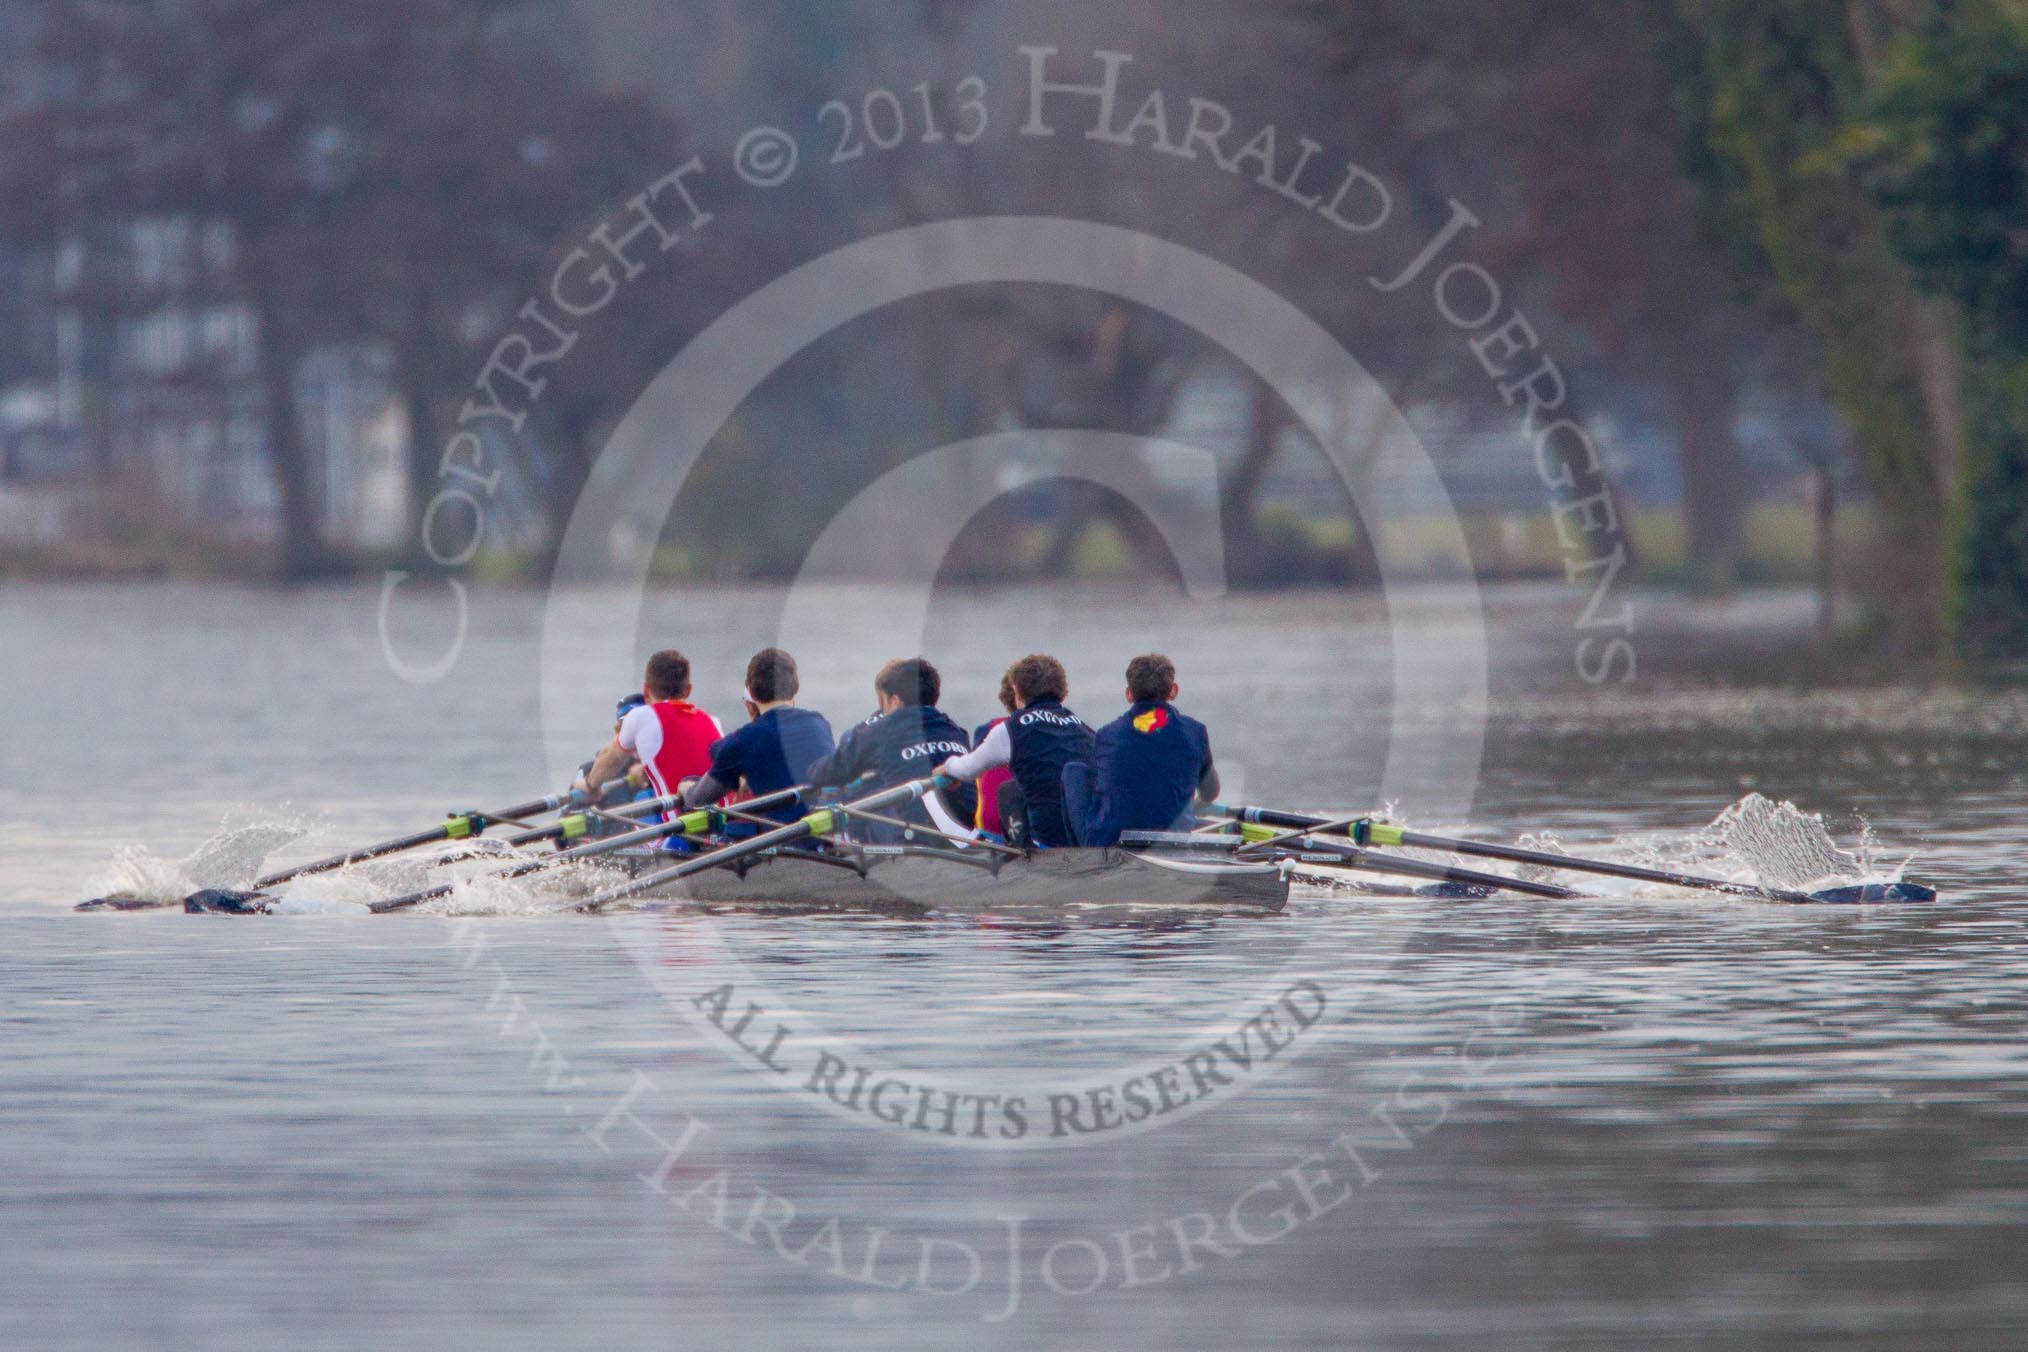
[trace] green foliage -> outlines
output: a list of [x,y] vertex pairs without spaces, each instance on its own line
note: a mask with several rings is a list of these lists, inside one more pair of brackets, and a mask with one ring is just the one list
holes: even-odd
[[[1874,495],[1884,510],[1889,556],[1905,566],[1884,572],[1881,596],[1899,611],[1897,629],[1927,621],[1925,597],[1941,591],[1941,620],[1959,652],[1977,658],[2028,654],[2028,7],[2011,0],[1918,3],[1889,9],[1859,0],[1675,0],[1662,44],[1674,74],[1685,161],[1703,186],[1711,231],[1744,276],[1794,314],[1819,341],[1826,385],[1853,429]],[[1950,361],[1920,370],[1923,344],[1939,342],[1932,317],[1921,311],[1917,288],[1955,302],[1957,330],[1940,335]],[[1934,385],[1940,369],[1959,382],[1965,444],[1946,446]]]
[[1953,533],[1950,621],[1960,652],[1975,659],[2009,659],[2028,655],[2028,427],[2028,362],[2017,354],[2009,367],[1989,358],[1974,365],[1966,483]]
[[1924,288],[1953,298],[1963,319],[1967,456],[1961,490],[1951,522],[1949,621],[1960,652],[1977,659],[2028,655],[2028,16],[1974,3],[1936,14],[1892,50],[1861,132],[1874,199],[1886,217],[1888,238]]
[[1874,197],[1888,215],[1888,238],[1925,287],[1950,294],[1961,303],[1973,329],[2016,351],[2028,348],[2028,26],[1977,5],[1931,21],[1893,51],[1865,127],[1874,152]]

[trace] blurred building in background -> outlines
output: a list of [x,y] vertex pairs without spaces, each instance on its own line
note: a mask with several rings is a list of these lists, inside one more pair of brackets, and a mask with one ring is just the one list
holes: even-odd
[[[234,240],[224,223],[169,217],[143,219],[68,238],[52,250],[17,261],[10,319],[18,344],[15,371],[29,375],[0,390],[0,479],[15,506],[0,516],[0,532],[41,537],[60,531],[64,515],[89,509],[91,497],[105,493],[139,494],[180,522],[244,544],[269,541],[277,531],[279,501],[265,437],[255,315],[237,296]],[[314,348],[301,362],[293,383],[325,539],[364,550],[393,547],[401,538],[406,514],[407,428],[392,386],[387,352],[372,343]]]

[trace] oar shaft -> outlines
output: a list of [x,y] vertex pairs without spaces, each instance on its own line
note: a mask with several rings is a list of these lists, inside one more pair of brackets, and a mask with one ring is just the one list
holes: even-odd
[[[528,860],[488,877],[515,879],[638,845],[650,844],[677,834],[703,834],[717,812],[707,808],[684,814],[670,820],[611,837],[603,837],[552,855]],[[373,913],[386,913],[409,908],[450,895],[458,886],[453,882],[369,904]],[[806,790],[799,786],[753,800],[742,806],[765,809],[791,801]],[[680,804],[680,797],[650,801]],[[646,810],[651,803],[633,805]]]
[[1649,868],[1605,860],[1586,859],[1576,860],[1564,855],[1515,847],[1490,846],[1482,843],[1404,830],[1400,832],[1402,843],[1477,857],[1484,857],[1661,884],[1755,898],[1814,903],[1814,898],[1800,892]]
[[[531,829],[506,837],[507,843],[517,847],[551,840],[570,839],[589,831],[590,819],[582,813],[572,813],[550,826]],[[633,819],[678,809],[682,806],[682,795],[672,794],[626,804],[606,811],[604,816]]]
[[519,818],[556,810],[569,800],[561,796],[550,796],[492,813],[466,813],[454,815],[438,826],[345,853],[279,871],[256,880],[252,889],[258,891],[301,877],[332,871],[440,841],[466,838],[479,834],[489,818]]
[[1012,858],[1026,858],[1026,851],[983,839],[964,839],[948,835],[933,825],[925,825],[863,809],[844,809],[844,815],[901,830],[904,834],[911,833],[949,843],[959,849],[974,848]]
[[[437,826],[338,855],[281,870],[256,879],[251,890],[259,891],[302,877],[332,871],[445,840],[464,839],[480,835],[491,822],[507,822],[559,810],[573,801],[567,795],[552,795],[492,812],[471,812],[455,814]],[[547,827],[526,829],[509,839],[509,843],[519,845],[565,836],[569,827],[566,822]],[[613,815],[635,815],[659,809],[648,802],[617,810]],[[628,786],[635,781],[624,777],[601,786],[600,796]],[[655,801],[674,803],[673,798]]]
[[832,833],[852,811],[873,811],[919,798],[943,781],[941,777],[911,781],[838,808],[819,809],[797,821],[662,870],[639,877],[591,897],[577,906],[579,911],[593,911],[696,874],[798,840]]
[[1581,872],[1759,899],[1814,905],[1817,899],[1797,891],[1648,868],[1642,866],[1440,836],[1376,822],[1343,827],[1322,818],[1265,808],[1248,807],[1220,809],[1239,821],[1281,828],[1321,828],[1337,834],[1354,835],[1362,829],[1365,843],[1426,848],[1469,856],[1529,864],[1561,871]]
[[1553,899],[1570,899],[1580,895],[1571,889],[1552,884],[1535,882],[1399,856],[1378,854],[1350,843],[1317,837],[1303,837],[1298,841],[1301,849],[1336,854],[1349,867],[1365,871],[1510,891],[1525,895]]

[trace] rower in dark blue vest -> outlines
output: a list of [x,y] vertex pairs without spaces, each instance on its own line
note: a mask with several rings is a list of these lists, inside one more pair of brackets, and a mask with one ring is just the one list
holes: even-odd
[[[834,752],[818,761],[807,774],[813,789],[852,787],[851,796],[857,797],[933,774],[940,763],[968,752],[972,742],[961,727],[940,710],[941,680],[937,668],[921,657],[888,661],[874,679],[878,712],[842,735]],[[942,793],[947,825],[968,831],[976,811],[976,791],[967,783]],[[912,803],[892,813],[899,818],[924,825],[936,825],[925,801]],[[877,841],[893,839],[895,830],[869,823],[856,831],[862,838]]]
[[[794,659],[783,650],[770,647],[753,656],[746,671],[745,704],[751,721],[712,745],[709,772],[683,784],[685,806],[693,808],[711,804],[742,786],[751,796],[764,796],[807,783],[810,768],[835,749],[830,723],[819,713],[795,706],[800,680]],[[798,820],[806,811],[803,805],[792,800],[766,814],[784,823]]]
[[1001,787],[1001,806],[1012,843],[1050,847],[1077,844],[1074,826],[1065,810],[1064,775],[1069,766],[1088,764],[1094,747],[1091,729],[1063,705],[1067,694],[1067,673],[1055,658],[1038,654],[1023,658],[1008,669],[1007,678],[1019,705],[1015,713],[998,725],[969,754],[944,762],[941,773],[972,782],[994,767],[1007,766],[1014,779]]
[[1205,726],[1173,707],[1179,692],[1174,664],[1160,653],[1135,657],[1126,669],[1126,695],[1132,707],[1096,733],[1087,802],[1078,802],[1087,792],[1074,776],[1069,795],[1081,845],[1116,846],[1123,831],[1189,830],[1195,823],[1190,811],[1193,802],[1217,799],[1219,782]]

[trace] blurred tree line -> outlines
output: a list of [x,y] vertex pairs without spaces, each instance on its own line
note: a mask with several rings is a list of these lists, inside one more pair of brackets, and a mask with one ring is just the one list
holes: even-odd
[[[1872,606],[1875,641],[1902,653],[1946,651],[1977,659],[2028,656],[2028,0],[1651,0],[1630,4],[1570,0],[1547,25],[1540,11],[1483,0],[1374,0],[1316,7],[1352,66],[1371,65],[1374,51],[1443,57],[1445,97],[1483,113],[1509,163],[1523,168],[1523,215],[1507,240],[1512,256],[1551,280],[1557,309],[1614,358],[1617,373],[1658,380],[1677,414],[1692,555],[1719,566],[1736,548],[1744,496],[1732,424],[1747,371],[1821,385],[1843,418],[1883,528],[1857,571]],[[1731,305],[1723,272],[1744,285]]]
[[[680,130],[657,103],[597,86],[540,24],[518,22],[532,7],[487,0],[350,0],[341,7],[281,0],[189,0],[185,3],[30,0],[32,47],[15,69],[0,138],[0,230],[19,246],[80,248],[89,276],[72,299],[106,317],[148,302],[120,262],[117,233],[137,219],[182,219],[230,229],[232,296],[255,320],[263,443],[279,497],[279,575],[294,581],[344,568],[321,536],[294,377],[306,353],[320,343],[370,343],[388,354],[411,441],[411,541],[421,536],[415,518],[438,485],[438,453],[479,360],[555,260],[560,242],[666,170]],[[590,407],[620,396],[579,383],[537,407],[518,470],[542,492],[569,495],[593,453]],[[642,372],[611,351],[594,368],[620,384]]]
[[1898,634],[1913,647],[1943,641],[1971,658],[2028,656],[2028,5],[2016,0],[1674,0],[1655,26],[1673,73],[1685,156],[1702,187],[1708,227],[1737,270],[1813,338],[1825,382],[1851,427],[1887,527],[1878,566]]
[[[1749,488],[1738,428],[1752,396],[1833,401],[1885,525],[1877,556],[1856,569],[1886,629],[1908,644],[2007,655],[2028,645],[2028,296],[2023,193],[2028,100],[2024,0],[1571,0],[1549,12],[1496,0],[1282,0],[1167,10],[1071,0],[836,0],[349,0],[21,0],[33,38],[0,99],[0,243],[27,250],[99,235],[139,216],[180,215],[230,225],[237,294],[257,317],[265,447],[282,503],[284,576],[311,577],[339,562],[319,534],[290,373],[319,343],[368,343],[387,354],[414,444],[415,511],[437,487],[438,454],[486,354],[575,241],[688,155],[753,122],[807,117],[828,98],[940,76],[923,94],[947,128],[963,118],[959,75],[980,73],[1005,120],[1027,75],[1019,46],[1047,41],[1088,76],[1096,49],[1131,51],[1136,84],[1222,100],[1247,120],[1322,137],[1396,188],[1399,242],[1428,238],[1461,198],[1484,220],[1472,254],[1498,270],[1561,359],[1582,417],[1660,408],[1679,461],[1687,544],[1700,575],[1720,585],[1737,576]],[[1219,491],[1233,579],[1255,585],[1370,577],[1370,539],[1321,543],[1264,500],[1275,465],[1306,450],[1298,416],[1198,335],[1110,298],[1010,286],[922,297],[812,348],[770,382],[714,444],[667,530],[685,568],[706,577],[789,573],[838,500],[931,446],[1012,427],[1080,427],[1149,434],[1173,425],[1195,380],[1225,369],[1244,390]],[[501,449],[554,539],[604,437],[653,374],[719,313],[788,268],[882,229],[967,215],[1034,212],[1108,221],[1202,249],[1296,300],[1362,358],[1409,416],[1510,433],[1514,422],[1452,330],[1422,309],[1380,308],[1339,240],[1250,181],[1067,135],[1039,145],[1000,126],[961,154],[946,140],[826,171],[826,132],[808,135],[806,171],[783,190],[719,202],[709,236],[633,281],[550,378],[525,427]],[[958,577],[1060,574],[1100,523],[1149,569],[1171,567],[1147,521],[1118,493],[1061,484],[1006,493],[943,566]],[[1348,412],[1336,450],[1370,464],[1372,427]],[[831,496],[777,490],[819,465]]]

